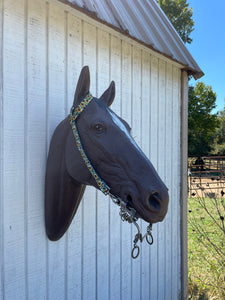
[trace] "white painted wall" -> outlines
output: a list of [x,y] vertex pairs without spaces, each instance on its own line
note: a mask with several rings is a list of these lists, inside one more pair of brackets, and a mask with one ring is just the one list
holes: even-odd
[[[70,8],[55,1],[33,0],[0,0],[0,39],[2,43],[0,51],[0,98],[1,102],[0,111],[0,185],[0,300],[26,299],[33,300],[47,299],[51,300],[64,299],[153,299],[178,300],[181,288],[180,219],[180,82],[181,72],[179,66],[145,48]],[[153,226],[154,243],[150,248],[145,242],[141,247],[141,253],[137,260],[132,260],[130,255],[135,229],[128,224],[121,223],[118,213],[118,208],[105,196],[93,188],[88,187],[81,205],[66,235],[59,242],[51,242],[46,239],[44,224],[44,183],[46,159],[51,136],[56,126],[68,113],[72,102],[75,87],[82,65],[89,65],[91,77],[91,94],[98,96],[107,88],[111,79],[116,81],[116,99],[112,106],[113,110],[129,122],[135,139],[150,159],[169,188],[170,194],[169,210],[165,222]],[[143,231],[147,225],[143,221],[142,225]]]

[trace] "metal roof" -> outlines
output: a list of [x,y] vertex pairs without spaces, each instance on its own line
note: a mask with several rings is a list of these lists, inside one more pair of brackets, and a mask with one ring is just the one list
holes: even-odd
[[186,70],[197,79],[203,76],[204,74],[190,53],[174,28],[155,0],[67,0],[61,0],[62,2],[67,3],[87,14],[91,17],[109,26],[154,50],[183,65]]

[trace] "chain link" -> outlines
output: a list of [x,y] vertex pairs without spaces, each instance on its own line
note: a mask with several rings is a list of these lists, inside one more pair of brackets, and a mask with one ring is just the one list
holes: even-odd
[[139,256],[140,252],[140,248],[137,244],[139,240],[142,243],[145,238],[147,242],[151,246],[153,243],[152,229],[152,225],[150,222],[148,226],[147,225],[147,230],[144,236],[143,236],[141,232],[138,223],[137,225],[138,215],[135,209],[133,208],[128,207],[127,204],[118,197],[116,197],[110,193],[109,194],[109,195],[113,202],[114,203],[120,207],[120,211],[119,214],[123,222],[125,221],[131,224],[132,223],[135,225],[138,231],[133,241],[133,247],[131,252],[131,256],[134,260],[135,259]]

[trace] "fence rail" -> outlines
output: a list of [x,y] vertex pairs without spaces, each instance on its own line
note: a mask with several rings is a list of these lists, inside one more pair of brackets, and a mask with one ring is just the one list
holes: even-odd
[[211,198],[214,197],[218,198],[223,196],[225,193],[225,156],[221,156],[201,157],[200,156],[189,159],[188,169],[189,171],[188,185],[189,189],[189,197],[207,197]]

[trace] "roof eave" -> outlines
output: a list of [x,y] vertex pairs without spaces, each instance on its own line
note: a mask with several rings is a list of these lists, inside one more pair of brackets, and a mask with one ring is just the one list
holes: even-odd
[[[185,65],[184,64],[173,57],[162,52],[155,48],[154,45],[149,45],[142,41],[131,35],[130,35],[129,31],[115,26],[98,17],[97,13],[95,11],[91,11],[89,10],[85,7],[81,7],[73,3],[69,2],[66,0],[59,0],[57,1],[61,2],[66,5],[71,7],[71,8],[75,9],[93,19],[98,22],[103,24],[131,39],[160,54],[165,57],[181,65]],[[194,69],[189,66],[184,66],[183,70],[187,71],[188,74],[194,77],[195,81],[205,75],[204,74],[200,68],[196,69]]]
[[189,76],[193,76],[194,79],[197,80],[204,76],[205,75],[203,71],[199,70],[201,71],[194,70],[191,68],[186,66],[186,67],[183,68],[183,70],[187,72]]

